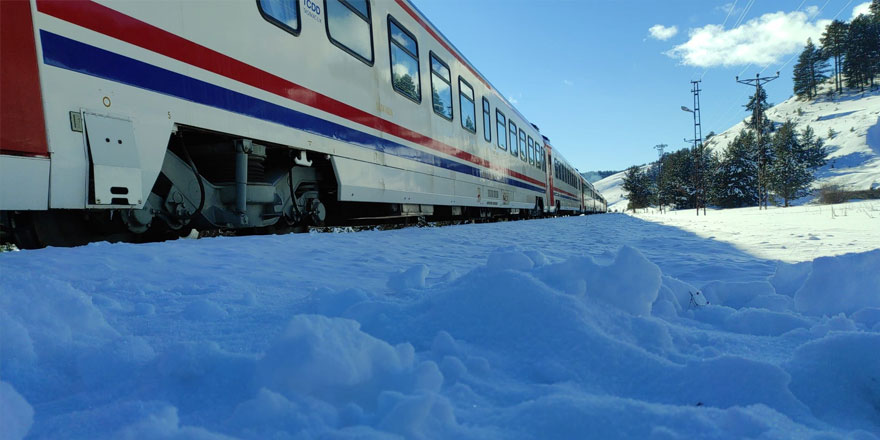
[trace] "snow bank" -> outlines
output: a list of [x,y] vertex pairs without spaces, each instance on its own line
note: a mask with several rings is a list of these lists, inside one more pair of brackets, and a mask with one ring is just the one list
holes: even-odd
[[[155,246],[110,245],[0,255],[0,430],[0,438],[297,438],[364,439],[699,438],[879,438],[880,307],[874,301],[879,251],[824,258],[791,266],[750,260],[733,248],[706,243],[703,256],[676,253],[681,237],[668,238],[668,244],[638,230],[657,227],[621,215],[542,221],[367,235],[396,250],[377,257],[375,266],[362,265],[362,252],[345,253],[359,234],[187,241]],[[235,251],[262,256],[273,244],[284,259],[245,271],[231,266],[194,274],[196,283],[173,275],[176,268]],[[489,247],[461,237],[496,230],[519,237],[546,236],[548,225],[571,225],[566,239],[548,248],[503,242]],[[63,261],[73,266],[86,259],[92,267],[136,260],[140,264],[112,278],[39,270]],[[322,273],[323,285],[309,285],[316,271],[298,264],[322,258],[336,262],[335,273]],[[455,251],[433,246],[434,255],[406,254],[413,241],[453,243]],[[283,277],[284,282],[268,282],[269,274]],[[623,236],[635,239],[621,246]]]
[[819,315],[823,314],[852,313],[864,308],[880,307],[880,250],[858,254],[849,254],[837,257],[821,257],[812,262],[811,271],[805,282],[795,293],[794,302],[796,309],[804,313]]

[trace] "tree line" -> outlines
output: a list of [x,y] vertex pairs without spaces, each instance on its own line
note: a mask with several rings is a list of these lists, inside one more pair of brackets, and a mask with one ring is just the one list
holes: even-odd
[[[678,209],[687,209],[708,204],[722,208],[734,208],[760,205],[762,192],[784,206],[789,206],[791,201],[806,196],[813,181],[815,169],[825,164],[826,151],[823,140],[808,126],[800,130],[794,122],[775,123],[767,118],[760,118],[760,125],[754,116],[746,120],[746,126],[722,153],[711,152],[703,143],[696,147],[663,154],[657,161],[644,166],[634,166],[627,169],[622,183],[629,202],[628,209],[638,209],[650,206],[672,206]],[[763,115],[769,106],[764,89],[758,89],[757,95],[752,95],[746,108],[753,112],[758,105]],[[764,171],[760,172],[762,162]]]
[[[802,99],[812,99],[818,95],[818,86],[831,75],[834,80],[834,91],[841,93],[845,87],[856,88],[862,91],[866,88],[874,88],[876,79],[880,74],[880,0],[873,0],[869,7],[869,14],[861,14],[849,23],[835,20],[827,26],[817,46],[809,38],[799,57],[793,73],[794,93]],[[829,62],[833,62],[833,66],[829,66]]]

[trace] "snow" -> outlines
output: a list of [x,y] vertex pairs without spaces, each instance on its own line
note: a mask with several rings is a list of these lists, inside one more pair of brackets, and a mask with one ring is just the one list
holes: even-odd
[[[704,218],[718,239],[659,220],[694,216],[613,214],[528,221],[353,233],[213,238],[140,245],[99,243],[77,248],[0,253],[0,439],[41,438],[334,439],[737,438],[879,438],[880,360],[880,242],[871,235],[877,220],[855,214],[834,218],[799,207],[764,212],[764,237],[734,233],[754,212],[732,209],[725,222],[717,211]],[[786,262],[773,257],[754,241],[768,241],[783,230],[781,242],[795,250]],[[861,240],[852,245],[849,228],[861,229]],[[835,228],[831,238],[822,225]]]
[[[880,200],[868,200],[832,205],[805,205],[785,208],[771,207],[765,211],[757,207],[717,210],[708,210],[707,215],[696,215],[696,210],[665,211],[661,213],[653,209],[635,214],[636,218],[686,230],[704,238],[727,242],[751,254],[764,258],[792,263],[811,260],[824,256],[833,256],[848,253],[869,251],[880,247]],[[793,272],[789,276],[796,278],[806,275],[802,270],[785,266],[780,270]],[[790,281],[800,283],[800,279]],[[789,291],[793,286],[785,286]]]

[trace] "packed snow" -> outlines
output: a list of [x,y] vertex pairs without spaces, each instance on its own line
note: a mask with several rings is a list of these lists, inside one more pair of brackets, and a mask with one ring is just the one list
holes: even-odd
[[770,207],[766,210],[755,207],[719,210],[710,209],[697,215],[695,209],[659,211],[653,208],[639,210],[634,215],[638,218],[686,230],[708,239],[725,241],[751,254],[762,258],[792,262],[809,261],[821,256],[834,256],[847,253],[862,252],[880,248],[880,200],[866,200],[855,202],[827,205],[807,205],[788,207]]
[[608,215],[355,233],[213,238],[141,245],[100,243],[74,248],[0,253],[0,438],[153,439],[309,439],[516,439],[621,438],[880,439],[880,240],[839,256],[836,247],[818,248],[813,259],[792,263],[776,261],[735,244],[629,215]]

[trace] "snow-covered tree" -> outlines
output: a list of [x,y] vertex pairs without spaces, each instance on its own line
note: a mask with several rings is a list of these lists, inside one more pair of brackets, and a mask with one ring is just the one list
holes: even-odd
[[769,178],[770,188],[778,197],[782,198],[786,207],[790,205],[790,201],[808,195],[810,185],[814,179],[814,168],[823,164],[825,153],[821,140],[817,139],[810,128],[805,129],[803,133],[797,133],[795,123],[788,121],[778,129],[773,137],[772,144],[775,158],[769,168]]
[[713,202],[723,208],[732,208],[758,205],[758,198],[757,164],[754,156],[755,152],[755,133],[747,130],[742,130],[723,153],[714,179]]
[[623,179],[623,188],[626,193],[626,197],[629,201],[628,208],[633,210],[648,207],[652,197],[651,186],[651,182],[646,172],[636,165],[628,168]]
[[835,87],[838,94],[842,89],[842,82],[840,76],[842,72],[842,60],[845,53],[846,44],[848,29],[848,25],[844,22],[839,20],[835,20],[827,26],[820,40],[820,43],[822,47],[821,52],[826,59],[831,58],[834,60],[833,73],[835,81]]
[[799,97],[805,99],[811,99],[817,95],[818,84],[822,82],[827,76],[828,63],[819,49],[818,50],[808,37],[806,46],[799,56],[798,62],[794,68],[794,93]]
[[863,14],[855,18],[850,24],[845,46],[845,56],[843,66],[843,71],[846,77],[847,87],[857,87],[862,91],[866,86],[873,87],[875,83],[875,78],[880,72],[880,21],[875,20],[867,15]]

